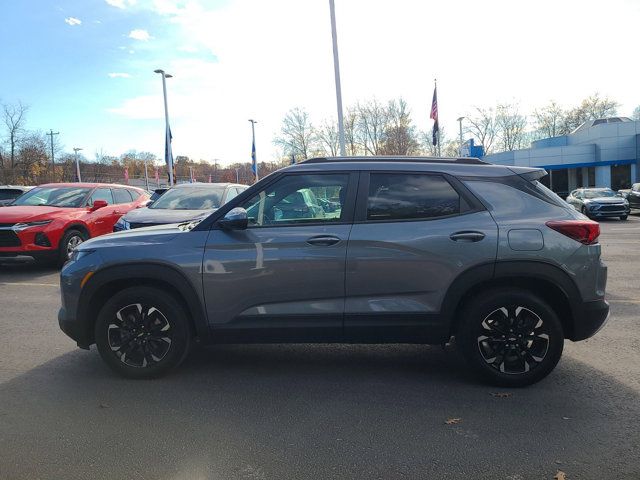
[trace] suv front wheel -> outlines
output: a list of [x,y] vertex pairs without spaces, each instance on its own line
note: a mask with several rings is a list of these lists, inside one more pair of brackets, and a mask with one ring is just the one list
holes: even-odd
[[553,370],[562,355],[564,340],[563,329],[555,311],[540,297],[525,290],[512,288],[505,288],[485,292],[473,298],[463,310],[456,337],[463,354],[472,367],[493,384],[509,387],[526,386],[541,380]]
[[112,369],[123,376],[137,379],[158,377],[179,365],[187,355],[191,344],[191,331],[182,306],[173,296],[162,290],[151,287],[142,286],[128,288],[117,293],[102,307],[95,325],[95,338],[97,347],[101,356]]

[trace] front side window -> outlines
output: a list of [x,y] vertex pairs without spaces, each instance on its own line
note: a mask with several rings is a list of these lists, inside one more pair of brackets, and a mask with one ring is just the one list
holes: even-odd
[[434,218],[458,214],[466,208],[466,203],[446,179],[439,175],[372,173],[370,177],[369,192],[367,210],[367,220],[402,220]]
[[89,201],[89,206],[93,205],[96,200],[103,200],[107,202],[107,204],[112,205],[114,202],[112,193],[110,188],[97,188],[93,193]]
[[249,219],[249,226],[262,226],[313,223],[326,223],[343,221],[344,215],[344,208],[349,174],[323,174],[318,175],[290,175],[280,179],[239,206],[246,208]]

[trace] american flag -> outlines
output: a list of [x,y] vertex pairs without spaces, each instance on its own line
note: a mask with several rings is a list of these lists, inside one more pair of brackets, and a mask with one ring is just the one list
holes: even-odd
[[431,109],[430,118],[434,120],[434,123],[432,133],[432,143],[435,147],[438,143],[438,138],[439,130],[438,117],[437,94],[437,86],[434,86],[434,90]]

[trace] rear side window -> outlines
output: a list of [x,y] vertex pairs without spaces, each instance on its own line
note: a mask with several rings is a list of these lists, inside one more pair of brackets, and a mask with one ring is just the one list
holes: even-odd
[[367,220],[402,220],[434,218],[458,214],[467,208],[466,204],[448,181],[440,175],[408,174],[370,173],[370,178],[367,211]]
[[121,204],[133,202],[130,194],[127,190],[123,189],[113,189],[114,202],[117,204]]
[[106,201],[110,205],[114,203],[113,196],[110,188],[97,188],[93,193],[90,198],[89,205],[93,205],[96,200],[102,200]]
[[127,189],[133,200],[134,201],[138,199],[140,197],[141,193],[139,191],[131,189]]

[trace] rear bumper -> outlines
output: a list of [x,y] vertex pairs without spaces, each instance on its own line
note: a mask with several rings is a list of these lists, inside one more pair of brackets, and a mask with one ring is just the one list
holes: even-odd
[[599,301],[583,302],[574,316],[575,317],[573,332],[571,340],[578,341],[589,338],[596,334],[605,324],[609,317],[609,305],[607,301],[603,300],[597,300]]

